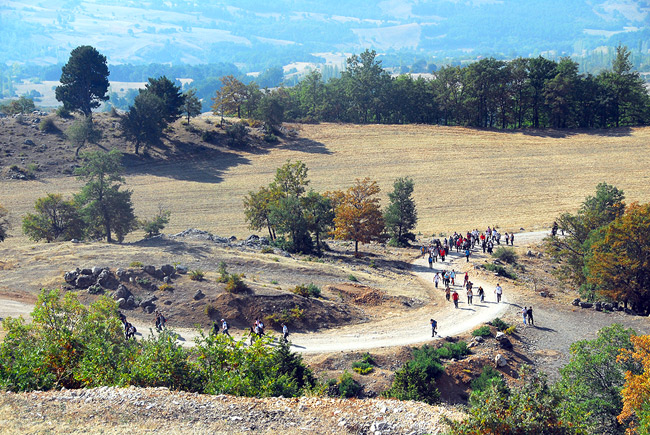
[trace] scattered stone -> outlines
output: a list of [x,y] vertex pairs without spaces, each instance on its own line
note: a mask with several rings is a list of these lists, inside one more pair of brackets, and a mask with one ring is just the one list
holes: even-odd
[[92,274],[80,274],[77,278],[75,282],[75,285],[77,288],[84,289],[89,287],[95,283],[95,280]]
[[109,269],[103,269],[99,274],[97,278],[97,284],[105,288],[115,288],[118,282],[114,275],[110,271]]
[[92,275],[96,277],[105,269],[102,268],[97,266],[93,266],[91,269]]
[[154,295],[144,300],[140,303],[140,306],[144,308],[145,307],[149,306],[154,305],[154,300],[155,302],[158,298]]
[[118,298],[116,302],[119,308],[122,309],[126,309],[127,307],[127,301],[123,298]]
[[540,296],[545,298],[548,297],[548,293],[546,291],[542,291],[538,294],[540,294]]
[[166,264],[160,267],[160,269],[165,277],[172,277],[175,271],[175,269],[172,265]]
[[126,286],[120,284],[117,288],[116,292],[112,296],[116,299],[118,299],[122,298],[126,300],[127,299],[132,295],[131,293]]
[[205,295],[200,289],[194,294],[193,299],[195,300],[199,300],[205,297]]
[[577,298],[573,300],[572,305],[575,306],[579,306],[581,302],[582,301],[578,298]]
[[144,312],[148,314],[150,314],[154,312],[156,308],[156,305],[152,303],[152,304],[144,306],[143,309]]
[[155,266],[151,265],[146,265],[143,267],[143,271],[148,274],[152,276],[156,273],[156,269]]
[[26,145],[35,146],[35,144],[31,139],[27,139],[22,142]]
[[496,367],[503,367],[507,365],[507,361],[505,357],[501,354],[497,354],[494,359]]
[[187,266],[179,265],[177,266],[176,267],[176,272],[179,274],[187,274],[189,269],[188,268]]
[[613,311],[614,309],[614,305],[610,303],[603,303],[602,305],[602,309],[608,311]]
[[77,270],[72,270],[74,271],[69,271],[64,274],[64,279],[68,284],[72,284],[75,283],[79,275],[79,271]]
[[582,308],[592,308],[593,306],[593,304],[589,302],[580,302],[579,305]]
[[600,311],[602,311],[602,303],[599,301],[597,301],[594,305],[595,310]]

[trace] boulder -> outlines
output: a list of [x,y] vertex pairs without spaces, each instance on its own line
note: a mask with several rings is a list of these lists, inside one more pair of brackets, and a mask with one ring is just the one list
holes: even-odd
[[158,298],[154,295],[142,301],[140,304],[141,307],[145,307],[151,305],[155,305],[154,303]]
[[84,289],[89,287],[95,283],[95,280],[92,274],[80,274],[77,278],[75,282],[75,287],[79,288]]
[[174,275],[175,269],[172,265],[166,264],[162,266],[161,265],[160,269],[164,275],[165,276],[170,277]]
[[93,275],[92,269],[88,268],[84,268],[80,270],[79,274],[82,275]]
[[259,242],[260,239],[258,235],[253,234],[246,238],[246,242],[250,242],[255,243]]
[[199,300],[205,297],[205,295],[200,289],[194,294],[193,299],[195,300]]
[[143,271],[148,274],[152,276],[156,273],[156,269],[155,266],[151,265],[146,265],[144,266],[143,267]]
[[131,296],[132,296],[131,292],[123,285],[119,285],[116,291],[113,295],[114,299],[118,299],[122,298],[127,299]]
[[507,365],[507,361],[505,357],[503,355],[499,354],[497,354],[494,359],[496,367],[503,367]]
[[133,295],[130,295],[127,299],[127,307],[130,308],[134,308],[139,306],[139,304],[135,299]]
[[503,349],[510,350],[514,347],[513,346],[511,342],[507,337],[503,336],[502,338],[498,340],[499,346]]
[[125,269],[119,268],[116,270],[116,274],[118,278],[120,281],[124,281],[128,280],[128,273]]
[[155,304],[150,304],[152,305],[147,305],[143,307],[143,311],[148,314],[150,314],[154,312],[156,308]]
[[188,273],[188,268],[187,266],[179,265],[177,266],[176,267],[176,272],[180,274],[184,274]]
[[79,271],[77,270],[71,270],[73,271],[69,271],[64,274],[64,279],[66,283],[71,284],[75,283],[79,275]]
[[97,284],[98,284],[105,288],[114,288],[118,283],[118,282],[114,275],[107,269],[103,269],[99,274],[97,278]]
[[35,146],[35,144],[31,139],[27,139],[22,142],[26,145]]
[[546,291],[542,291],[538,294],[540,294],[540,296],[545,298],[548,297],[548,293]]
[[95,266],[91,268],[92,275],[96,277],[105,269],[100,267]]
[[500,332],[497,332],[495,337],[496,339],[497,340],[501,340],[499,339],[505,338],[505,334],[503,332],[499,331]]
[[614,309],[614,305],[610,303],[603,303],[602,305],[602,309],[608,311],[613,311]]
[[164,276],[163,281],[164,283],[169,284],[172,282],[170,277],[168,276]]
[[121,309],[126,309],[127,307],[127,302],[124,298],[120,298],[116,300],[118,307]]
[[599,301],[597,301],[594,305],[595,310],[600,311],[602,311],[602,303]]
[[593,304],[589,302],[580,302],[579,305],[582,308],[592,308],[593,306]]
[[162,279],[165,278],[165,274],[163,273],[161,269],[156,269],[154,273],[153,274],[154,277],[160,280],[164,280]]
[[573,300],[572,305],[575,306],[579,306],[581,301],[579,298],[577,298]]

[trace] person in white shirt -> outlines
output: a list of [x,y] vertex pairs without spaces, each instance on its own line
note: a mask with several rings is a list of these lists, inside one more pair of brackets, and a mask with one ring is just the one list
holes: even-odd
[[498,304],[501,300],[503,290],[499,283],[498,283],[495,289],[495,293],[497,298],[497,302]]

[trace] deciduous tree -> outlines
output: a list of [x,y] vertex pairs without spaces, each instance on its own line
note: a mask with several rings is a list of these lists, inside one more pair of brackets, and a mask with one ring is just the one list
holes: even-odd
[[102,55],[92,46],[80,46],[72,50],[67,64],[62,67],[62,73],[60,79],[60,84],[55,90],[56,99],[62,103],[66,109],[71,111],[78,110],[87,117],[92,116],[92,109],[99,107],[101,103],[109,98],[107,94],[109,83],[108,79],[109,73],[106,61],[106,57]]
[[212,107],[215,114],[219,114],[222,116],[225,114],[237,114],[237,118],[241,118],[241,109],[247,99],[248,94],[246,85],[231,75],[220,78],[222,84],[220,89],[216,91],[216,95],[213,99],[214,103]]
[[358,255],[358,242],[367,243],[379,239],[384,229],[384,223],[377,195],[381,190],[376,182],[366,177],[362,180],[357,179],[354,185],[345,192],[330,194],[335,204],[334,230],[333,234],[336,239],[355,241],[355,255]]
[[78,158],[81,148],[87,143],[97,143],[102,137],[102,132],[93,125],[91,118],[86,117],[77,120],[64,132],[69,141],[76,147],[75,152],[75,158]]
[[189,89],[184,95],[184,100],[183,104],[181,108],[183,113],[187,114],[187,122],[189,126],[191,116],[192,117],[198,116],[201,113],[202,107],[201,101],[199,99],[196,95],[196,89]]
[[619,361],[636,365],[641,370],[628,370],[625,374],[625,383],[621,392],[623,403],[623,407],[618,419],[621,424],[629,425],[627,435],[650,433],[650,335],[632,336],[631,341],[633,345],[633,350],[625,349],[621,349],[621,355],[618,357]]
[[47,194],[47,196],[37,199],[34,207],[37,213],[35,214],[30,213],[23,218],[22,225],[23,232],[32,240],[37,241],[45,239],[48,243],[59,239],[66,240],[70,240],[76,238],[83,238],[84,229],[85,225],[79,214],[78,208],[74,202],[64,200],[62,194]]

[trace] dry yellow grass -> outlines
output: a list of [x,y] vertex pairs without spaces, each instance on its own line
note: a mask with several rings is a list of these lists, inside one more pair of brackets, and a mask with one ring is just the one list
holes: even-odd
[[[211,160],[151,164],[127,176],[127,188],[132,189],[137,215],[152,216],[160,203],[173,212],[166,232],[177,232],[192,226],[221,235],[243,237],[251,233],[244,219],[242,201],[246,193],[270,182],[276,169],[288,159],[301,160],[307,164],[312,187],[319,191],[348,188],[355,178],[369,176],[379,182],[384,206],[393,181],[398,177],[409,176],[415,180],[415,197],[419,215],[417,230],[424,235],[494,225],[506,230],[532,230],[547,227],[560,212],[574,210],[599,182],[605,181],[624,190],[628,200],[648,201],[650,197],[650,128],[585,133],[557,132],[534,134],[527,132],[494,132],[457,127],[423,126],[322,124],[302,126],[299,140],[272,148],[267,153],[223,152],[219,158]],[[50,191],[70,194],[79,190],[80,183],[71,177],[23,182],[2,180],[0,201],[10,211],[15,239],[4,244],[25,243],[24,237],[20,235],[20,217],[31,210],[35,199]]]

